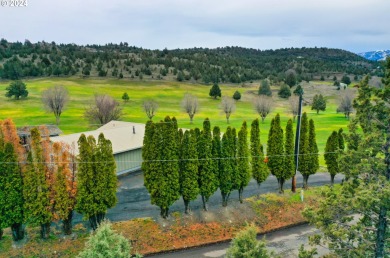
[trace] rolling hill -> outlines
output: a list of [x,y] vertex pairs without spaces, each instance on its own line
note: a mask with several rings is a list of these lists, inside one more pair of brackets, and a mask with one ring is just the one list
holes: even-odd
[[0,43],[0,77],[4,79],[19,79],[29,77],[66,76],[122,78],[138,80],[166,80],[189,81],[200,83],[220,82],[225,83],[240,83],[267,78],[275,82],[284,81],[288,73],[293,73],[298,81],[309,81],[316,78],[345,74],[355,75],[372,74],[380,74],[377,62],[368,60],[356,54],[344,50],[324,48],[287,48],[275,50],[262,50],[237,47],[225,47],[212,49],[204,48],[151,50],[130,46],[126,43],[82,46],[73,44],[61,44],[42,42],[32,43],[27,40],[23,42],[12,42],[2,39]]

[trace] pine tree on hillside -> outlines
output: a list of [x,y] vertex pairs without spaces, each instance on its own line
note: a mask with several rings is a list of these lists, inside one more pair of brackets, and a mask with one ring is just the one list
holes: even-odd
[[213,142],[211,132],[210,122],[207,117],[203,123],[203,129],[200,136],[198,140],[198,159],[201,161],[198,163],[199,179],[199,187],[200,193],[202,197],[203,209],[207,211],[207,204],[209,197],[215,193],[218,188],[218,181],[217,172],[214,165],[214,161],[212,159],[212,146]]
[[23,181],[24,209],[24,213],[27,224],[34,225],[40,225],[41,229],[40,233],[42,238],[47,238],[50,232],[50,226],[52,219],[52,214],[51,210],[52,206],[50,202],[50,192],[48,183],[46,179],[45,170],[45,160],[43,156],[43,151],[41,143],[42,140],[39,132],[37,128],[31,129],[31,151],[28,153],[26,170],[25,171]]
[[239,199],[241,203],[243,202],[243,198],[242,196],[244,188],[248,185],[251,178],[251,176],[249,164],[249,150],[247,136],[247,125],[245,121],[244,121],[240,130],[238,133],[237,152],[237,167],[239,179],[239,183],[240,181],[238,192],[239,190]]
[[196,140],[194,130],[190,130],[185,132],[183,138],[181,151],[180,174],[180,192],[183,198],[185,206],[185,212],[187,215],[190,211],[189,202],[196,199],[199,193],[198,178],[198,165],[196,145]]
[[229,126],[226,131],[223,135],[221,145],[221,169],[219,172],[219,187],[221,192],[222,198],[222,203],[223,207],[227,207],[227,202],[233,186],[232,180],[233,170],[232,163],[231,159],[233,159],[232,154],[234,148],[232,140],[232,130],[230,126]]
[[324,111],[326,110],[326,99],[321,95],[323,94],[318,94],[320,95],[316,95],[313,97],[312,106],[311,110],[316,110],[317,114],[319,114],[319,110]]
[[277,178],[279,186],[279,192],[282,193],[283,191],[283,185],[285,180],[284,175],[285,170],[284,165],[284,152],[283,135],[283,131],[280,124],[280,116],[278,113],[272,121],[269,133],[268,143],[267,146],[268,166],[272,174]]
[[339,142],[338,133],[334,130],[331,135],[328,137],[325,149],[324,157],[327,168],[331,176],[331,184],[333,187],[334,179],[335,175],[339,172],[338,158],[339,154],[338,155],[339,146]]
[[260,86],[258,92],[259,95],[265,95],[271,97],[272,95],[272,93],[268,80],[267,81],[266,79],[261,81]]
[[209,96],[214,98],[215,100],[217,97],[221,97],[221,90],[218,84],[216,83],[215,82],[210,90],[209,95]]
[[252,175],[255,180],[256,180],[258,185],[260,186],[260,184],[266,180],[269,175],[269,171],[267,166],[264,160],[263,146],[261,145],[260,138],[259,120],[257,119],[256,119],[252,122],[251,127],[250,143],[251,161],[251,165]]
[[22,224],[24,220],[23,211],[24,200],[23,195],[23,181],[21,171],[18,163],[18,159],[13,146],[10,142],[0,145],[0,240],[2,236],[2,232],[4,228],[11,227],[13,240],[18,241],[24,239],[24,229]]

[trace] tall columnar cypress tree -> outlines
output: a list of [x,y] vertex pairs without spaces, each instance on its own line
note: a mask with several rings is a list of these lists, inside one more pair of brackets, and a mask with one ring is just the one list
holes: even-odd
[[212,142],[212,156],[211,167],[217,181],[216,183],[218,188],[219,186],[219,180],[220,172],[222,169],[222,164],[221,160],[222,154],[222,150],[221,135],[220,128],[216,125],[213,129]]
[[232,160],[233,159],[232,154],[234,146],[232,140],[232,130],[230,126],[229,126],[226,131],[222,138],[221,159],[221,169],[219,175],[219,185],[222,197],[222,205],[226,208],[229,196],[233,187],[232,177],[233,173]]
[[341,127],[338,132],[338,146],[341,151],[344,151],[345,147],[345,143],[344,139],[343,130]]
[[163,128],[164,124],[162,120],[160,123],[156,123],[152,128],[152,133],[148,135],[150,135],[151,139],[149,143],[149,148],[145,150],[147,151],[148,160],[144,160],[144,163],[148,162],[147,171],[144,171],[144,182],[145,186],[150,194],[151,198],[151,204],[154,204],[160,207],[160,213],[163,218],[165,215],[165,211],[161,207],[162,203],[161,199],[165,198],[164,193],[164,188],[166,187],[165,178],[163,177],[162,168],[165,162],[161,161],[162,157],[162,153],[163,145],[162,147],[163,139]]
[[339,153],[338,154],[339,146],[339,134],[335,131],[333,131],[331,135],[328,137],[325,149],[324,158],[329,172],[331,176],[331,185],[333,185],[335,176],[339,171],[338,159]]
[[240,180],[238,168],[237,163],[237,136],[236,129],[234,128],[232,128],[232,132],[230,138],[231,149],[230,156],[231,158],[229,159],[231,163],[232,173],[232,186],[231,191],[235,190],[239,190],[240,184],[241,183]]
[[308,187],[308,182],[309,176],[316,173],[319,167],[318,148],[316,141],[315,127],[314,122],[311,118],[309,124],[309,129],[307,145],[308,146],[308,150],[304,158],[303,159],[306,165],[304,166],[305,170],[301,171],[302,176],[303,174],[303,186],[306,190]]
[[153,160],[157,160],[158,152],[156,149],[156,141],[154,141],[155,134],[154,136],[156,125],[150,120],[146,122],[144,138],[143,140],[142,157],[143,161],[141,166],[144,176],[144,184],[147,189],[149,193],[153,190],[154,184],[156,184],[155,180],[153,180],[154,175],[153,170],[155,166]]
[[207,203],[210,196],[215,193],[218,188],[218,179],[213,162],[212,157],[212,138],[211,131],[210,122],[207,117],[203,123],[203,129],[200,136],[198,140],[198,157],[200,161],[198,165],[199,177],[198,181],[199,185],[200,193],[202,197],[203,209],[207,211]]
[[50,226],[52,219],[51,207],[49,193],[49,186],[46,179],[43,152],[41,144],[41,137],[37,128],[31,129],[31,150],[28,155],[27,162],[27,167],[24,176],[23,188],[25,217],[28,224],[41,226],[41,231],[40,233],[42,238],[47,238],[50,232]]
[[99,224],[104,220],[107,210],[115,205],[117,201],[116,194],[116,188],[117,180],[115,172],[116,167],[113,155],[112,146],[110,141],[105,139],[103,134],[99,135],[98,141],[97,145],[95,138],[90,135],[87,139],[83,133],[79,139],[79,163],[77,179],[78,177],[78,192],[76,198],[77,202],[76,206],[76,210],[84,216],[84,218],[89,220],[92,227],[95,231]]
[[97,180],[97,190],[101,189],[100,190],[101,196],[99,205],[101,206],[100,210],[102,214],[102,218],[103,220],[108,209],[113,207],[117,204],[117,199],[116,194],[117,186],[116,165],[115,160],[113,153],[111,141],[104,137],[103,133],[100,133],[98,137],[97,150],[96,154],[97,158],[96,169],[96,179],[99,178],[102,180]]
[[277,178],[279,186],[279,192],[283,193],[283,186],[285,179],[284,155],[283,131],[280,124],[280,116],[278,113],[272,121],[269,134],[267,150],[268,160],[268,166],[272,174]]
[[180,167],[180,192],[182,196],[185,206],[185,213],[188,214],[190,210],[189,206],[189,202],[196,199],[199,193],[198,178],[198,165],[196,145],[196,138],[193,130],[184,132],[182,144],[182,149]]
[[83,219],[89,219],[91,226],[95,231],[98,225],[96,216],[96,212],[97,206],[94,199],[97,190],[95,184],[95,174],[94,167],[95,157],[94,157],[96,141],[92,136],[86,137],[83,133],[78,140],[79,155],[78,160],[78,168],[77,179],[78,183],[77,187],[76,204],[76,211],[83,215]]
[[260,120],[256,119],[252,122],[251,127],[250,143],[251,161],[251,169],[253,178],[256,180],[259,187],[261,183],[264,182],[269,175],[269,171],[267,166],[265,162],[264,161],[264,157],[263,148],[260,141],[260,136],[259,121]]
[[23,216],[23,207],[24,203],[23,192],[23,183],[21,171],[18,165],[18,159],[12,144],[8,142],[4,145],[0,145],[0,240],[2,235],[1,233],[3,228],[11,227],[12,231],[13,240],[18,241],[24,238],[24,230],[22,225],[24,217]]
[[53,144],[53,149],[54,159],[56,166],[54,185],[55,197],[55,202],[54,206],[56,218],[62,220],[63,224],[63,228],[64,234],[69,235],[72,233],[72,223],[73,213],[75,205],[75,197],[77,192],[77,188],[76,184],[75,177],[76,172],[73,165],[74,158],[71,153],[71,146],[61,143],[57,142]]
[[308,178],[308,176],[304,176],[309,174],[310,168],[309,169],[310,164],[309,151],[309,137],[308,128],[309,130],[308,120],[306,112],[304,112],[301,119],[301,126],[299,142],[299,153],[298,170],[302,175],[304,179],[304,188],[305,186],[305,177]]
[[179,168],[178,160],[177,129],[169,116],[164,119],[164,123],[161,123],[161,136],[157,139],[160,143],[161,147],[159,148],[161,161],[163,159],[161,166],[161,175],[160,179],[163,180],[157,182],[161,182],[158,186],[159,190],[158,191],[160,196],[156,196],[156,203],[160,208],[162,217],[167,219],[168,215],[169,207],[177,200],[180,198]]
[[285,135],[285,142],[284,149],[285,153],[284,162],[284,169],[283,176],[284,180],[288,180],[289,179],[293,176],[295,172],[295,169],[294,144],[293,121],[290,118],[287,123]]
[[248,184],[251,178],[251,176],[249,164],[249,150],[247,136],[247,125],[245,121],[244,121],[240,130],[238,133],[237,150],[237,166],[239,181],[240,182],[238,192],[239,190],[239,199],[242,204],[243,201],[242,194],[244,189]]

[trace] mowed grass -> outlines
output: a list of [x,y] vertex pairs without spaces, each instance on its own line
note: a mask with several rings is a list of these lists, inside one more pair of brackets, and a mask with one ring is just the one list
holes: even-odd
[[[239,129],[243,121],[247,121],[249,129],[251,121],[259,117],[253,109],[252,100],[256,95],[259,83],[248,83],[244,85],[220,85],[223,96],[232,96],[237,89],[242,95],[242,99],[237,102],[236,112],[231,115],[230,124],[227,124],[225,117],[220,108],[221,99],[214,100],[208,96],[211,85],[185,83],[170,81],[137,81],[106,79],[52,78],[25,80],[29,94],[27,99],[17,101],[5,97],[5,89],[10,82],[0,82],[0,119],[12,118],[17,126],[48,124],[55,123],[54,115],[46,112],[41,101],[42,91],[54,85],[62,85],[68,89],[70,96],[70,100],[61,117],[60,129],[66,134],[94,129],[97,127],[90,126],[83,116],[85,109],[93,100],[94,94],[108,94],[120,102],[123,109],[122,121],[127,121],[143,123],[148,120],[142,108],[142,104],[145,99],[152,99],[158,102],[159,107],[156,117],[152,120],[159,121],[168,115],[176,117],[180,127],[187,128],[201,127],[204,119],[209,118],[212,126],[220,126],[222,131],[226,131],[227,125]],[[321,93],[328,97],[327,110],[317,115],[309,106],[304,106],[304,111],[308,113],[309,118],[313,118],[316,126],[317,140],[320,152],[323,152],[327,138],[333,130],[337,130],[341,127],[345,129],[348,122],[343,115],[336,113],[338,91],[328,83],[317,83],[303,84],[305,94],[309,99],[313,94]],[[271,119],[279,112],[281,116],[282,126],[285,127],[287,120],[292,118],[288,101],[277,96],[278,87],[272,87],[275,106],[272,112],[261,125],[261,143],[266,144],[267,136]],[[186,91],[198,97],[201,110],[195,116],[193,124],[189,121],[188,115],[182,111],[180,103]],[[124,103],[120,97],[126,91],[130,97],[130,102]],[[320,164],[324,164],[322,156]]]

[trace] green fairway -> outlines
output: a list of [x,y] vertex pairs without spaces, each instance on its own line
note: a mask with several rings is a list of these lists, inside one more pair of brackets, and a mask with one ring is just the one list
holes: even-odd
[[[174,116],[178,119],[179,126],[185,128],[201,127],[203,121],[207,116],[210,120],[213,127],[217,125],[224,131],[228,125],[224,115],[220,109],[220,99],[214,100],[208,96],[211,85],[160,81],[137,81],[100,79],[62,78],[45,78],[24,81],[30,94],[27,99],[17,101],[5,98],[5,89],[10,82],[0,82],[0,119],[11,117],[18,126],[30,125],[49,124],[55,123],[54,115],[45,111],[41,101],[41,94],[43,90],[55,85],[62,85],[68,89],[70,96],[70,100],[66,109],[61,117],[60,129],[66,134],[97,128],[89,126],[83,115],[85,109],[92,101],[95,93],[108,94],[118,100],[123,108],[123,121],[130,121],[143,123],[148,119],[142,109],[142,102],[146,99],[153,99],[160,105],[154,121],[159,121],[167,115]],[[322,83],[303,84],[305,91],[305,97],[309,98],[314,94],[321,93],[328,98],[327,110],[318,114],[310,110],[310,106],[305,106],[304,111],[308,112],[309,118],[314,118],[317,131],[317,140],[320,152],[323,152],[327,138],[333,130],[337,130],[341,127],[345,128],[348,122],[342,114],[336,114],[336,98],[340,92],[330,85]],[[236,112],[232,114],[229,125],[238,129],[245,119],[248,123],[248,128],[253,119],[259,117],[253,110],[252,101],[258,88],[259,83],[247,84],[243,87],[239,85],[227,85],[221,84],[222,95],[231,96],[237,89],[242,95],[241,100],[237,102]],[[262,144],[266,143],[267,136],[271,119],[278,111],[281,115],[282,125],[284,128],[287,120],[292,117],[289,111],[289,104],[287,100],[282,99],[277,96],[278,87],[272,87],[275,104],[273,111],[261,125],[261,134]],[[198,97],[200,108],[199,113],[195,115],[193,124],[190,124],[188,116],[181,110],[180,103],[186,91]],[[126,91],[130,97],[130,102],[123,103],[121,96]],[[323,158],[321,157],[321,164],[323,165]]]

